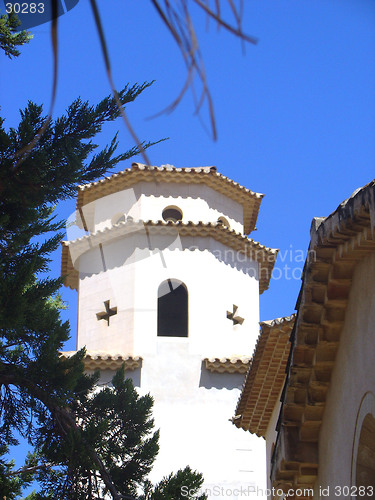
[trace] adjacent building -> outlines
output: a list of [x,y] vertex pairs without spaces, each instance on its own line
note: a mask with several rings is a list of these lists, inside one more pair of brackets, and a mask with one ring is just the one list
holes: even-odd
[[283,318],[263,324],[251,366],[233,420],[235,425],[265,438],[267,442],[268,497],[278,499],[287,497],[295,500],[334,498],[343,499],[374,498],[375,490],[375,237],[375,181],[372,181],[338,206],[336,210],[326,218],[314,218],[311,229],[311,241],[302,279],[302,285],[296,307],[296,317]]

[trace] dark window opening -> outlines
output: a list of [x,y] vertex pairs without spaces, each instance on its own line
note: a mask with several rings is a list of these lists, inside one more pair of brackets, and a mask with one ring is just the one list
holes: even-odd
[[181,210],[176,207],[168,207],[163,210],[162,215],[162,216],[165,221],[169,221],[176,222],[182,220],[182,214]]
[[178,280],[172,279],[168,279],[160,284],[158,291],[158,325],[157,336],[180,337],[188,337],[188,293],[185,284]]

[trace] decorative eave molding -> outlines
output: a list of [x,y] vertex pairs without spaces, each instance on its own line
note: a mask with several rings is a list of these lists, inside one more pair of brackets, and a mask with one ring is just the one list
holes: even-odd
[[[87,351],[83,361],[84,363],[85,370],[118,370],[124,363],[125,371],[131,371],[140,367],[142,363],[142,358],[138,356],[130,356],[119,354],[114,354],[102,352]],[[68,358],[74,355],[78,351],[66,351],[61,353],[61,357]]]
[[145,165],[138,163],[132,163],[132,167],[95,182],[84,185],[78,186],[77,205],[77,210],[80,210],[83,206],[100,198],[121,191],[134,185],[140,182],[159,182],[193,184],[204,184],[218,192],[232,199],[243,206],[244,214],[244,230],[245,234],[251,233],[255,228],[261,202],[264,194],[254,192],[248,189],[234,181],[217,172],[216,167],[182,168],[178,168],[168,165],[159,167]]
[[75,255],[81,255],[89,250],[107,242],[133,234],[138,231],[145,231],[149,236],[162,235],[201,237],[210,237],[255,261],[259,263],[259,282],[260,294],[268,288],[273,268],[277,257],[278,249],[271,249],[218,223],[204,223],[161,221],[125,221],[73,241],[62,242],[62,258],[61,275],[65,277],[64,285],[77,290],[79,275],[73,264],[70,254],[70,248],[74,248]]
[[64,285],[72,289],[78,290],[79,276],[79,272],[74,266],[69,248],[68,242],[63,241],[61,242],[62,246],[61,267],[61,277],[64,278]]
[[295,314],[290,316],[260,323],[261,330],[247,374],[232,422],[236,426],[259,436],[265,437],[272,413],[285,380],[285,369],[290,349],[289,339],[295,320]]
[[203,358],[204,365],[207,370],[211,372],[222,373],[238,373],[243,374],[247,372],[251,359],[250,357],[240,357],[232,356],[234,357],[212,358]]
[[309,249],[309,258],[305,265],[301,290],[297,304],[297,318],[291,338],[292,346],[287,368],[287,376],[282,397],[282,405],[278,426],[278,436],[273,454],[271,478],[273,486],[283,488],[313,487],[318,473],[318,456],[319,434],[324,412],[328,390],[343,327],[355,267],[358,261],[375,251],[374,223],[375,219],[375,180],[358,190],[346,200],[326,219],[314,219],[311,230],[311,241]]

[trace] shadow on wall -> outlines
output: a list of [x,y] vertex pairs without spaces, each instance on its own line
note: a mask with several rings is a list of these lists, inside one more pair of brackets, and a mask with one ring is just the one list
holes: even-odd
[[116,228],[115,240],[102,244],[96,236],[87,236],[76,249],[74,246],[69,247],[70,255],[75,269],[79,271],[82,278],[131,265],[149,258],[158,259],[165,268],[167,264],[162,251],[187,250],[201,252],[209,251],[216,260],[258,280],[258,264],[253,262],[263,257],[261,251],[255,250],[247,255],[217,242],[212,237],[208,238],[204,237],[200,238],[185,236],[181,239],[178,226],[165,228],[151,227],[147,228],[142,222],[133,222],[120,225]]
[[191,251],[198,251],[203,252],[208,250],[218,261],[258,280],[259,279],[258,266],[256,262],[254,263],[258,257],[264,257],[260,250],[255,250],[247,255],[231,248],[226,247],[224,244],[219,244],[212,236],[209,240],[208,244],[204,237],[200,238],[194,237],[194,244],[190,245],[188,238],[184,238],[187,240],[188,244],[184,241],[180,242],[183,250],[187,249]]
[[[205,203],[209,209],[217,210],[219,212],[228,212],[228,206],[218,201],[221,200],[221,196],[226,197],[225,195],[220,195],[212,188],[204,184],[194,184],[194,193],[190,188],[188,196],[186,192],[186,185],[175,183],[160,184],[156,186],[156,183],[146,183],[146,182],[141,185],[133,186],[134,193],[137,202],[143,194],[143,196],[158,199],[164,199],[167,203],[172,202],[177,205],[180,200],[190,203],[193,203],[199,200]],[[242,214],[242,208],[239,202],[237,206],[241,207],[241,209],[237,209],[237,213],[232,209],[229,210],[228,216],[238,223],[242,224],[242,220],[239,214]],[[215,218],[210,222],[216,222]],[[156,190],[160,190],[157,194]]]
[[[140,388],[141,384],[141,367],[139,367],[133,370],[126,370],[125,373],[125,377],[131,379],[133,383],[134,387]],[[111,385],[111,382],[113,377],[115,373],[113,370],[101,370],[100,374],[100,378],[99,385],[105,385],[103,386]]]
[[[201,374],[199,382],[199,386],[208,389],[216,388],[217,389],[225,389],[229,390],[236,389],[241,389],[243,385],[245,375],[238,373],[221,373],[211,372],[205,368],[203,360],[202,362],[201,369]],[[125,372],[126,378],[130,378],[132,380],[134,387],[141,388],[141,366],[133,370],[128,370]],[[99,385],[111,385],[111,381],[114,375],[114,370],[101,370]]]
[[244,381],[244,374],[236,373],[221,373],[211,372],[205,368],[203,360],[202,362],[201,369],[201,374],[199,383],[199,387],[202,387],[208,389],[214,388],[219,389],[225,389],[229,390],[236,389],[241,389],[243,385]]
[[96,236],[88,236],[83,239],[80,246],[76,248],[69,247],[70,255],[75,269],[79,270],[81,277],[87,277],[107,271],[132,265],[137,262],[153,257],[159,258],[163,250],[170,250],[181,249],[181,246],[178,229],[173,227],[168,228],[168,234],[158,234],[157,229],[145,227],[142,222],[128,222],[118,226],[113,240],[103,244],[98,240]]

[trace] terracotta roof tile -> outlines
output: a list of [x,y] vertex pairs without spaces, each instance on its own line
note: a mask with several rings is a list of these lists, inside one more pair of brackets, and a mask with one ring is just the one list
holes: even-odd
[[[84,360],[84,365],[86,370],[117,370],[125,363],[125,370],[133,370],[141,366],[142,358],[137,356],[130,356],[119,354],[97,351],[87,351]],[[75,354],[77,351],[66,351],[61,353],[61,357],[67,358]]]
[[[375,252],[375,180],[357,190],[326,218],[315,218],[312,223],[309,256],[305,264],[302,285],[297,304],[297,315],[292,338],[291,354],[287,366],[287,375],[282,397],[282,406],[279,419],[279,431],[272,460],[271,483],[283,487],[294,487],[304,480],[304,470],[310,469],[311,473],[306,483],[309,487],[313,486],[318,473],[318,461],[319,431],[324,413],[325,402],[342,330],[345,320],[345,313],[350,293],[353,273],[357,262],[365,256]],[[301,441],[306,440],[308,444],[296,441],[294,436],[300,436]],[[298,449],[304,446],[304,454],[300,456]]]
[[285,370],[290,348],[289,339],[295,320],[294,313],[292,316],[261,322],[261,332],[258,338],[251,364],[246,377],[240,398],[238,402],[233,423],[238,427],[264,437],[268,427],[270,418],[283,384],[285,376]]
[[224,373],[246,373],[251,359],[250,357],[237,356],[220,358],[205,358],[203,361],[206,369],[211,372]]

